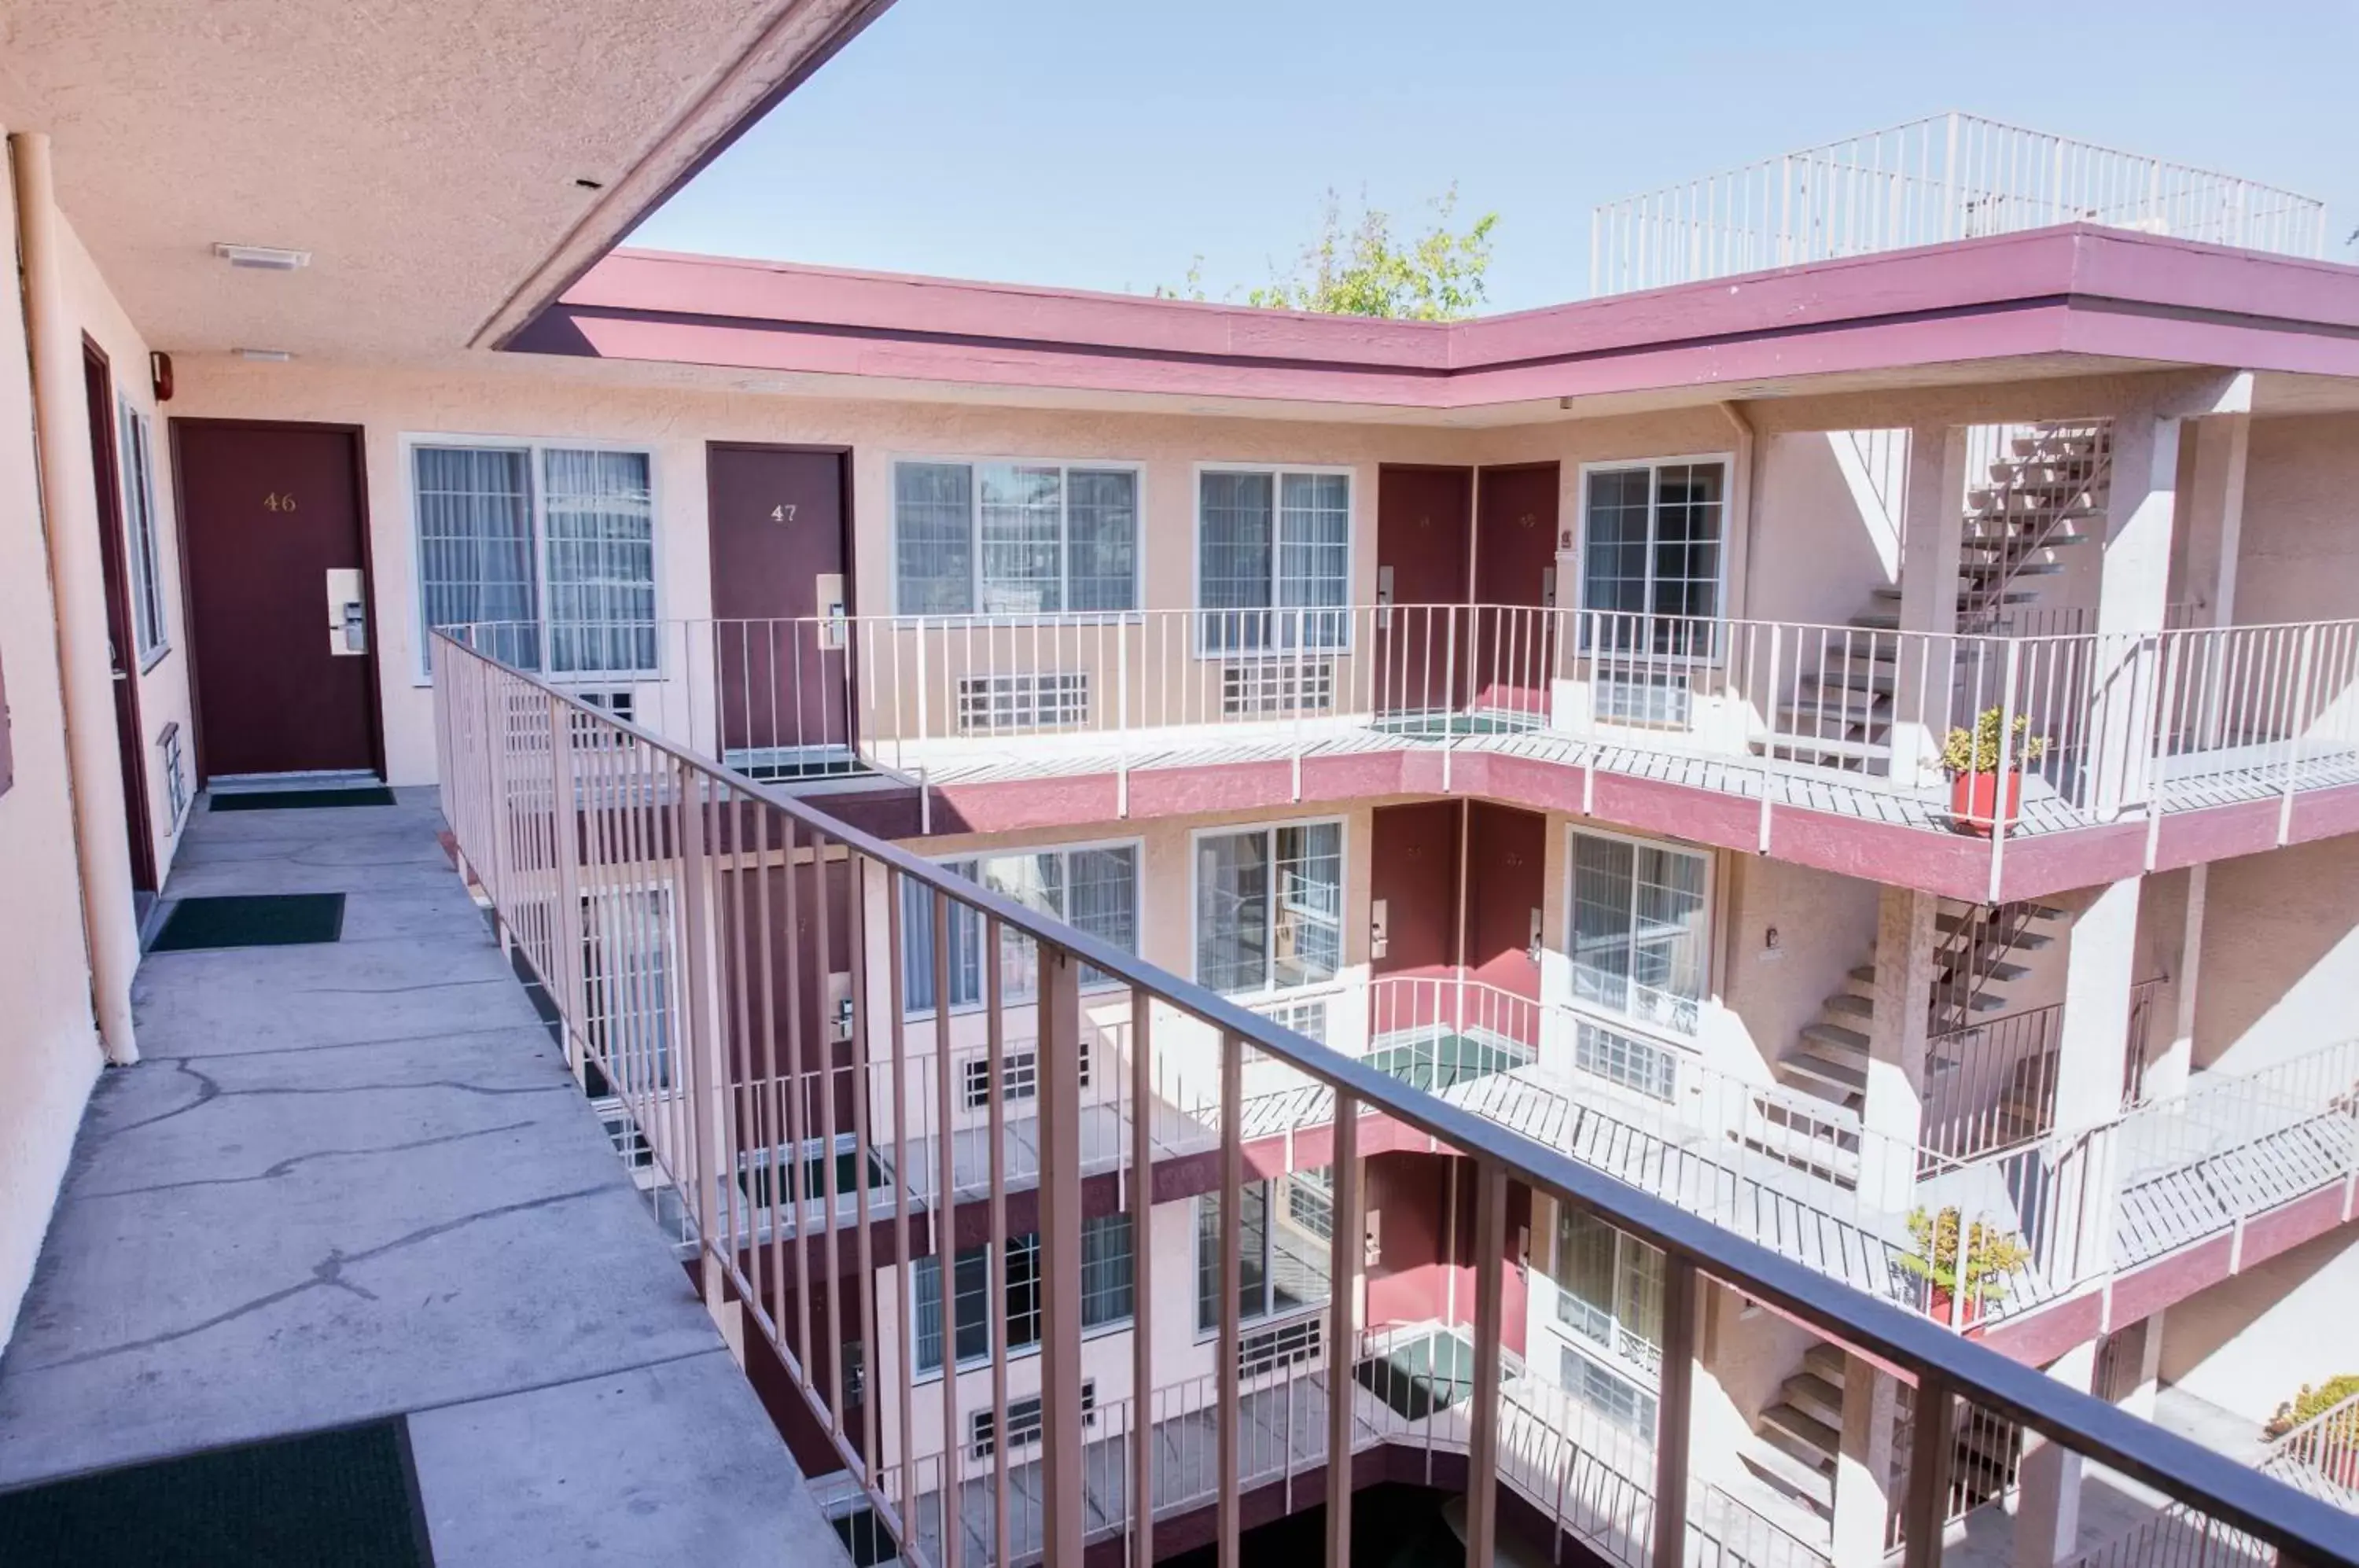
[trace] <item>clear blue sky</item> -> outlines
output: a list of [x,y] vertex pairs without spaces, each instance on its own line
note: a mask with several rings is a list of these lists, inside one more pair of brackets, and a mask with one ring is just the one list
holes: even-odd
[[1260,283],[1301,249],[1329,187],[1410,220],[1454,180],[1462,213],[1500,212],[1491,284],[1495,310],[1549,304],[1587,292],[1588,212],[1595,202],[1951,107],[2277,184],[2329,202],[2332,258],[2359,262],[2347,239],[2359,219],[2359,0],[2104,0],[1949,5],[1906,0],[1595,5],[1573,0],[1457,0],[1453,5],[1292,0],[903,0],[639,229],[632,243],[696,251],[1115,290],[1179,282],[1198,254],[1212,295]]

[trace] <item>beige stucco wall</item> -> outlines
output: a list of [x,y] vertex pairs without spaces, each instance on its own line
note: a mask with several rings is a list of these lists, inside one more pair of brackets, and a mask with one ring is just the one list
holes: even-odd
[[[0,1343],[4,1343],[27,1285],[87,1094],[102,1062],[92,1005],[70,789],[55,616],[38,485],[24,322],[13,291],[0,316],[0,656],[14,759],[14,784],[0,800]],[[12,181],[0,176],[0,237],[12,279],[17,267]]]
[[2359,1348],[2349,1331],[2353,1304],[2359,1300],[2359,1236],[2348,1227],[2319,1237],[2170,1307],[2165,1315],[2160,1377],[2258,1423],[2268,1419],[2279,1404],[2294,1398],[2300,1386],[2359,1371]]
[[2216,863],[2210,866],[2197,996],[2194,1065],[2243,1073],[2351,1038],[2355,1027],[2353,1001],[2359,988],[2359,837],[2347,836]]
[[2359,416],[2342,414],[2256,419],[2252,422],[2234,618],[2245,626],[2359,615]]

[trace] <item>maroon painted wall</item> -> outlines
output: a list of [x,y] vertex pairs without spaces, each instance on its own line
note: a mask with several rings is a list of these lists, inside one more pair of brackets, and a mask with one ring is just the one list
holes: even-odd
[[1538,968],[1528,953],[1532,912],[1544,906],[1547,819],[1538,814],[1482,801],[1471,802],[1468,828],[1468,948],[1465,960],[1472,977],[1536,1000],[1538,996]]
[[[1471,1323],[1474,1313],[1474,1164],[1455,1155],[1392,1153],[1369,1157],[1365,1163],[1364,1193],[1369,1211],[1380,1214],[1380,1255],[1366,1269],[1365,1322],[1370,1328],[1429,1319]],[[1502,1344],[1518,1356],[1524,1353],[1527,1290],[1522,1262],[1522,1238],[1531,1221],[1530,1190],[1511,1182],[1507,1193],[1506,1236],[1509,1266],[1505,1277]],[[1455,1169],[1455,1225],[1449,1225],[1452,1165]]]
[[1371,962],[1375,975],[1427,975],[1449,973],[1456,959],[1456,916],[1461,804],[1451,800],[1432,800],[1408,805],[1375,808],[1372,813],[1372,898],[1386,900],[1390,938],[1385,956]]

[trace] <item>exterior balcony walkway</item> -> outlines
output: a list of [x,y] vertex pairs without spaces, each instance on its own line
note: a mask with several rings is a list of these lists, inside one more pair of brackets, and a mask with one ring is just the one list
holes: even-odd
[[843,1562],[842,1549],[656,1226],[439,841],[441,822],[431,789],[402,791],[395,806],[213,812],[199,799],[165,898],[341,894],[341,934],[330,942],[151,953],[135,985],[142,1062],[108,1071],[96,1088],[21,1319],[0,1367],[0,1489],[386,1418],[406,1426],[419,1501],[436,1561],[447,1564]]

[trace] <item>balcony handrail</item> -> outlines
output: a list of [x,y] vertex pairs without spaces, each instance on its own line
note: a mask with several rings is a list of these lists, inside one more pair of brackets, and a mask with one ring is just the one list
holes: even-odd
[[[451,669],[470,661],[550,703],[551,738],[578,730],[622,735],[679,772],[681,820],[701,843],[706,809],[689,810],[691,782],[703,800],[746,799],[783,817],[821,846],[832,844],[900,878],[1032,939],[1042,953],[1115,976],[1234,1042],[1281,1062],[1488,1166],[1498,1182],[1510,1178],[1591,1212],[1668,1255],[1675,1285],[1709,1276],[1893,1368],[1941,1399],[1966,1399],[2312,1562],[2359,1567],[2359,1520],[1931,1323],[1923,1316],[1875,1299],[1438,1097],[1417,1091],[1368,1063],[1321,1046],[1191,981],[1175,975],[1099,937],[1046,916],[826,813],[775,787],[712,762],[520,668],[479,653],[443,627],[434,633],[438,697],[446,736]],[[493,756],[485,793],[499,792],[491,830],[495,852],[511,803],[500,779],[506,750]],[[513,740],[512,712],[504,706],[498,737]],[[1473,1467],[1478,1483],[1495,1472],[1495,1458]],[[1234,1163],[1237,1128],[1227,1127],[1223,1140]],[[1692,1305],[1686,1306],[1682,1336],[1693,1340]],[[1930,1486],[1940,1471],[1927,1467],[1919,1485]],[[565,799],[571,840],[575,800]],[[471,860],[487,846],[462,844]],[[712,1260],[734,1273],[734,1256]],[[446,754],[445,784],[457,783]]]

